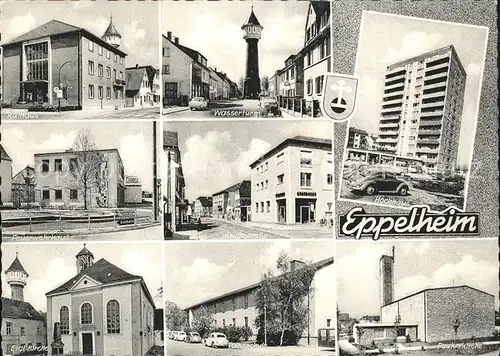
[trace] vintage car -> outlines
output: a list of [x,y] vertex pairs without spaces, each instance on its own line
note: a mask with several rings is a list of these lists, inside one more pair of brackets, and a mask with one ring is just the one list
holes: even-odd
[[388,193],[397,194],[404,196],[408,194],[409,190],[409,185],[401,177],[396,170],[382,167],[367,167],[365,166],[355,172],[351,178],[346,180],[347,187],[353,192],[360,193],[367,195],[373,195],[381,193]]

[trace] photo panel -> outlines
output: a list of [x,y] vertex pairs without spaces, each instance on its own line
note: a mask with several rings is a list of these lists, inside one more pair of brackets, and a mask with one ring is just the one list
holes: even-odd
[[[335,294],[333,250],[333,241],[285,240],[274,241],[216,242],[202,241],[188,245],[179,241],[165,244],[165,307],[166,351],[168,355],[265,355],[287,354],[300,356],[313,355],[335,355]],[[256,249],[260,251],[259,256],[255,256]],[[283,313],[285,304],[287,312]]]
[[[391,2],[360,2],[347,5],[340,1],[332,3],[332,33],[343,40],[333,42],[333,55],[341,53],[333,64],[333,72],[356,76],[358,82],[355,113],[346,124],[335,124],[335,176],[339,178],[336,182],[336,210],[343,219],[351,212],[361,218],[402,217],[409,222],[414,214],[418,221],[434,221],[442,217],[448,221],[454,220],[456,215],[475,222],[473,229],[445,228],[443,224],[414,226],[413,233],[393,231],[382,237],[410,235],[487,237],[498,236],[498,192],[496,178],[498,174],[496,144],[499,138],[491,125],[497,121],[498,111],[494,78],[497,74],[495,55],[497,32],[492,30],[494,9],[492,4],[469,1],[433,4],[432,9],[421,2],[401,2],[399,6]],[[343,232],[339,222],[339,239],[361,238]],[[472,13],[466,16],[465,9],[473,9]],[[449,12],[450,8],[464,10]],[[371,233],[362,237],[374,237]]]
[[[331,67],[331,40],[330,1],[238,1],[190,1],[162,3],[161,19],[162,45],[162,81],[164,93],[162,114],[164,120],[200,120],[206,118],[232,119],[279,118],[315,118],[323,116],[320,108],[321,104],[324,75]],[[179,14],[193,14],[188,18]]]
[[454,240],[385,241],[381,242],[365,241],[340,241],[336,243],[338,342],[340,349],[347,354],[358,354],[364,352],[429,355],[497,355],[499,346],[498,338],[499,312],[498,265],[498,239],[465,239],[458,242]]
[[4,355],[66,355],[70,354],[89,355],[164,355],[163,302],[162,274],[157,272],[163,267],[161,243],[105,243],[99,242],[77,243],[2,243],[2,300],[2,340],[1,345]]
[[158,122],[95,122],[50,123],[23,123],[3,122],[2,127],[1,159],[2,175],[1,209],[2,219],[2,242],[90,240],[162,240],[160,201],[160,166],[156,161],[158,156],[156,136],[160,131]]
[[165,122],[163,134],[162,172],[164,224],[164,235],[166,240],[233,240],[246,239],[333,238],[333,191],[332,128],[331,123],[322,120],[310,121],[306,125],[298,121],[263,121],[250,121]]
[[161,93],[159,39],[159,2],[64,1],[60,2],[40,1],[26,3],[17,1],[2,1],[2,39],[0,43],[2,59],[2,75],[1,96],[2,120],[74,120],[95,118],[109,120],[159,119],[161,108]]

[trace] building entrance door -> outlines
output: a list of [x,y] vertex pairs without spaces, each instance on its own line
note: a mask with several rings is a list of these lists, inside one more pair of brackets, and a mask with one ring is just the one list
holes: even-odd
[[300,222],[302,223],[306,223],[310,222],[310,208],[311,207],[302,205],[301,207],[300,205]]
[[84,356],[88,355],[92,355],[94,354],[93,345],[93,334],[91,333],[82,333],[82,352]]
[[286,223],[286,205],[285,207],[284,205],[279,207],[279,220],[277,220],[281,223]]

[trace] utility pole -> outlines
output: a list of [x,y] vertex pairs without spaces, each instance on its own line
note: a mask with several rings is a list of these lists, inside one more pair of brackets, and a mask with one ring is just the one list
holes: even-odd
[[158,189],[159,191],[157,179],[158,180],[157,173],[158,175],[157,168],[157,122],[153,120],[153,218],[154,222],[158,221],[159,195]]

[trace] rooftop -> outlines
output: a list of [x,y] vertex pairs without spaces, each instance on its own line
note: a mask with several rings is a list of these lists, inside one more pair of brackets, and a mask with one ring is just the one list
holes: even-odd
[[121,36],[115,27],[112,20],[112,17],[110,17],[110,22],[106,30],[103,35],[103,37],[108,36],[117,36],[121,38]]
[[253,6],[252,6],[250,15],[248,20],[246,24],[250,25],[254,25],[261,26],[253,10]]
[[145,73],[147,74],[146,68],[144,67],[136,67],[132,68],[126,68],[125,72],[126,76],[126,90],[129,91],[139,91],[139,90],[142,86],[143,81]]
[[11,271],[17,271],[26,273],[28,276],[28,274],[22,265],[18,257],[17,253],[16,252],[16,256],[10,267],[5,270],[5,273],[7,273]]
[[24,319],[33,320],[37,320],[44,321],[44,317],[28,302],[21,301],[8,298],[1,297],[1,301],[2,305],[1,310],[1,314],[2,318]]
[[163,138],[163,146],[176,147],[180,146],[179,145],[178,138],[178,133],[173,131],[164,131]]
[[12,161],[11,157],[10,157],[4,148],[3,145],[0,144],[0,161],[3,160]]

